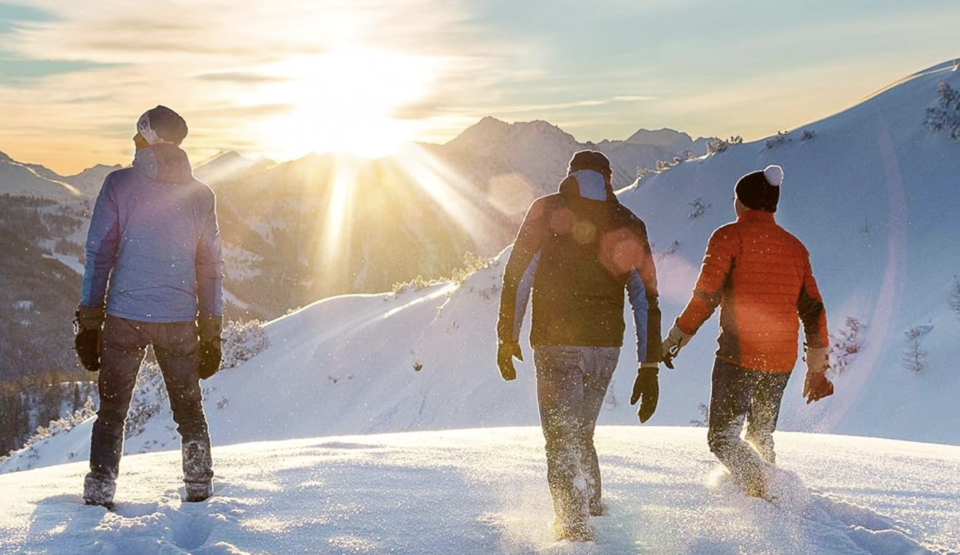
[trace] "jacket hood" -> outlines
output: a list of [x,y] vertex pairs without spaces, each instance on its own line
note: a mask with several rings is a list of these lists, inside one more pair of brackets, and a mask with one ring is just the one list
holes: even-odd
[[559,192],[564,195],[602,202],[615,201],[617,200],[611,185],[600,172],[588,169],[575,171],[571,173],[560,183]]
[[193,179],[192,169],[187,154],[177,146],[172,144],[160,143],[144,149],[137,150],[133,163],[134,168],[151,179],[164,183],[182,183]]

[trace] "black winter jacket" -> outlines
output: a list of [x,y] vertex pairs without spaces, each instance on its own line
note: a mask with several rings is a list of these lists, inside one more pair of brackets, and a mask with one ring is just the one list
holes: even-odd
[[639,362],[660,362],[661,315],[658,303],[657,278],[644,223],[620,203],[601,174],[590,169],[571,173],[561,184],[559,192],[536,200],[526,214],[505,269],[498,325],[498,337],[501,342],[517,341],[531,288],[533,295],[531,345],[622,346],[624,331],[624,288],[629,294],[637,330],[637,352]]

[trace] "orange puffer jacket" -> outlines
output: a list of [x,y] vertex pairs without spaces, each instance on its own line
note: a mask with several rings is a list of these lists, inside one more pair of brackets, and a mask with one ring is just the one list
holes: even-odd
[[825,309],[811,270],[808,251],[800,241],[777,224],[771,212],[750,210],[739,217],[737,221],[718,228],[710,238],[693,296],[676,323],[682,332],[692,334],[709,318],[717,306],[721,306],[718,358],[751,370],[774,373],[791,372],[797,360],[799,321],[803,322],[807,345],[814,347],[829,346]]

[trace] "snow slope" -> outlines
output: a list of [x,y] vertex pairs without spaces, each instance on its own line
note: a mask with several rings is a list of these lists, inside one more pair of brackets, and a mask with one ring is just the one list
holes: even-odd
[[[816,131],[813,139],[802,141],[795,130],[790,142],[767,150],[762,142],[734,146],[725,152],[680,165],[640,181],[621,193],[621,199],[647,222],[657,253],[665,328],[687,301],[709,233],[732,218],[732,187],[736,178],[750,170],[779,162],[787,171],[778,220],[807,243],[827,307],[831,330],[836,335],[850,315],[865,323],[861,349],[842,376],[834,375],[838,394],[812,406],[802,404],[800,373],[788,385],[780,422],[781,430],[858,435],[960,445],[959,373],[960,322],[947,306],[947,288],[954,273],[960,273],[960,229],[952,216],[960,212],[960,200],[955,191],[960,168],[960,144],[930,132],[921,124],[925,107],[936,104],[936,82],[943,80],[960,89],[960,74],[946,63],[905,80],[845,112],[802,128]],[[342,296],[321,301],[266,326],[271,347],[252,360],[205,382],[207,411],[216,445],[343,434],[525,425],[538,423],[530,347],[523,343],[528,362],[518,364],[518,381],[502,383],[495,367],[495,326],[504,253],[496,264],[469,277],[461,286],[444,285],[392,295]],[[652,425],[703,424],[701,410],[708,401],[716,324],[715,316],[678,358],[678,371],[661,371],[661,403]],[[0,472],[87,458],[90,422],[70,432],[41,442],[1,463]],[[626,344],[600,419],[601,425],[634,423],[634,409],[626,403],[634,376],[632,317],[627,319]],[[162,410],[125,444],[128,453],[166,449],[178,443],[165,401],[158,403]],[[924,372],[917,376],[903,367],[904,332],[913,327],[923,330],[922,347],[927,353]],[[691,203],[697,200],[704,209],[699,216]]]
[[598,535],[595,544],[553,543],[547,526],[553,515],[545,480],[542,437],[538,428],[505,428],[383,435],[349,436],[215,447],[216,495],[202,504],[182,504],[178,450],[124,458],[115,512],[83,506],[80,495],[85,464],[78,463],[0,476],[0,552],[41,554],[152,554],[449,553],[472,554],[509,553],[590,554],[594,553],[923,555],[960,552],[960,487],[956,480],[960,448],[838,436],[778,433],[780,501],[775,505],[738,494],[707,450],[703,429],[599,427],[596,438],[604,476],[606,515],[591,519]]
[[[650,235],[663,257],[659,266],[663,312],[667,326],[687,302],[710,231],[733,219],[732,190],[737,177],[775,162],[786,170],[777,220],[806,243],[826,305],[832,335],[843,330],[847,317],[857,317],[865,326],[861,349],[840,381],[838,395],[812,412],[818,416],[807,423],[788,402],[785,425],[792,429],[836,430],[846,433],[960,444],[960,411],[955,400],[960,396],[960,315],[951,312],[947,301],[953,277],[960,272],[960,229],[955,218],[960,212],[960,144],[944,134],[933,134],[922,124],[926,108],[936,105],[938,81],[960,90],[960,73],[951,61],[906,78],[848,110],[790,132],[786,143],[767,150],[763,141],[735,146],[720,154],[685,163],[657,175],[645,177],[620,194],[621,200],[647,222]],[[717,324],[714,316],[677,360],[681,372],[697,383],[692,390],[680,383],[677,395],[668,391],[666,401],[671,404],[696,390],[706,391]],[[902,362],[908,346],[904,334],[915,326],[922,332],[921,349],[926,352],[923,374],[913,375]],[[691,218],[697,200],[709,207],[702,216]],[[802,141],[803,130],[813,131],[815,137]]]

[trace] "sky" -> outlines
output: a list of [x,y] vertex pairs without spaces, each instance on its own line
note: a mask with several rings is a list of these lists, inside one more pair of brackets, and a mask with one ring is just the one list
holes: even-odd
[[131,4],[117,0],[0,0],[0,152],[69,175],[97,163],[126,164],[132,156],[136,120],[143,111],[162,103],[183,114],[191,130],[183,146],[196,162],[225,149],[288,160],[312,152],[344,151],[373,156],[388,155],[405,141],[445,142],[488,114],[510,122],[542,119],[559,126],[580,140],[625,139],[638,129],[670,127],[696,136],[741,136],[751,141],[831,115],[898,79],[938,63],[960,57],[960,4],[954,0],[810,0],[800,1],[628,0],[274,0],[267,2],[212,0],[165,0]]

